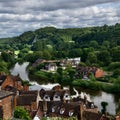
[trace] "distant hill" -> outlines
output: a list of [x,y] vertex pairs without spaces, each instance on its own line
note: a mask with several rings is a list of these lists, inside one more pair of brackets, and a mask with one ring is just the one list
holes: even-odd
[[[4,48],[6,45],[7,43],[11,47],[15,49],[17,49],[19,46],[27,44],[27,45],[31,45],[32,50],[38,50],[37,46],[38,44],[43,46],[47,45],[51,46],[56,49],[63,49],[64,47],[60,45],[66,44],[70,44],[67,46],[73,45],[74,43],[74,47],[78,48],[79,47],[83,48],[88,46],[89,45],[91,41],[97,41],[100,46],[103,42],[104,41],[109,41],[110,43],[120,45],[120,24],[116,23],[118,24],[116,24],[112,26],[105,25],[101,27],[97,27],[79,28],[75,28],[59,29],[52,27],[47,27],[38,29],[34,31],[29,31],[25,32],[19,36],[11,38],[1,38],[0,41],[0,49]],[[43,48],[44,47],[40,48],[43,49]],[[9,46],[8,47],[9,49]]]
[[81,57],[81,61],[86,63],[88,65],[103,66],[107,66],[111,64],[115,64],[112,62],[120,62],[120,24],[116,24],[111,26],[106,25],[99,27],[75,28],[60,29],[52,27],[47,27],[38,29],[34,31],[29,31],[25,32],[19,36],[14,37],[10,38],[6,38],[0,39],[0,52],[3,53],[0,57],[1,61],[3,59],[8,62],[9,60],[9,54],[7,58],[5,52],[4,54],[5,50],[8,54],[8,51],[13,51],[10,53],[18,53],[16,57],[20,61],[28,61],[32,63],[36,61],[38,59],[47,59],[45,60],[57,59]]

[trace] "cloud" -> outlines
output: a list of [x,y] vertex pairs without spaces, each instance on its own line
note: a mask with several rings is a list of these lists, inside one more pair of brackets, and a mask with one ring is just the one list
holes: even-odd
[[107,24],[109,25],[117,23],[120,21],[120,12],[119,14],[120,8],[120,0],[92,0],[83,0],[85,1],[77,0],[0,0],[0,27],[1,25],[0,32],[0,37],[10,37],[14,36],[19,35],[25,31],[39,29],[37,28],[48,26],[54,26],[59,28],[80,27],[96,26],[101,25]]

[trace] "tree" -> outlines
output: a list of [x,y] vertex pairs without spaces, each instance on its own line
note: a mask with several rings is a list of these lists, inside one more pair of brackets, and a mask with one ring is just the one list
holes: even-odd
[[105,49],[109,49],[110,47],[110,42],[108,41],[103,41],[102,45],[102,49],[104,46]]
[[116,113],[119,114],[120,114],[120,100],[119,98],[118,106],[116,110]]
[[93,52],[89,52],[87,58],[86,62],[88,63],[88,61],[90,65],[97,63],[97,57],[95,53]]
[[2,61],[0,61],[0,73],[4,73],[8,74],[9,72],[8,68],[8,64],[6,62]]
[[32,120],[30,117],[28,112],[22,107],[16,107],[14,113],[14,117],[16,118],[28,120]]
[[97,58],[101,64],[102,66],[106,66],[110,64],[111,60],[111,57],[109,51],[105,50],[100,51],[97,55]]
[[63,75],[63,69],[60,67],[58,67],[57,70],[57,79],[60,85],[62,83]]
[[113,87],[113,91],[119,93],[120,91],[120,75],[114,82]]
[[120,59],[120,45],[119,47],[115,47],[111,49],[111,51],[112,61],[117,62],[118,61],[119,63]]
[[94,47],[92,48],[97,49],[99,46],[98,42],[94,40],[92,41],[90,41],[90,47]]
[[51,59],[51,55],[49,51],[48,50],[44,50],[43,53],[43,58],[49,60]]

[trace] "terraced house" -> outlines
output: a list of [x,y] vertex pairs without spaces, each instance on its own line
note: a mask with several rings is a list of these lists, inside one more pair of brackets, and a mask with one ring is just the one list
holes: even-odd
[[13,92],[3,91],[5,90],[0,90],[0,118],[3,120],[7,120],[13,117],[14,107],[14,93]]

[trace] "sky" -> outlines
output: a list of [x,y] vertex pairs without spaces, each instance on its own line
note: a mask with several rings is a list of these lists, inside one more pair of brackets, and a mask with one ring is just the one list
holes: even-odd
[[3,38],[17,36],[21,34],[26,31],[33,31],[39,28],[45,27],[48,26],[52,26],[58,28],[80,28],[84,27],[101,26],[106,24],[109,25],[113,25],[117,23],[120,23],[120,0],[0,0],[0,38]]

